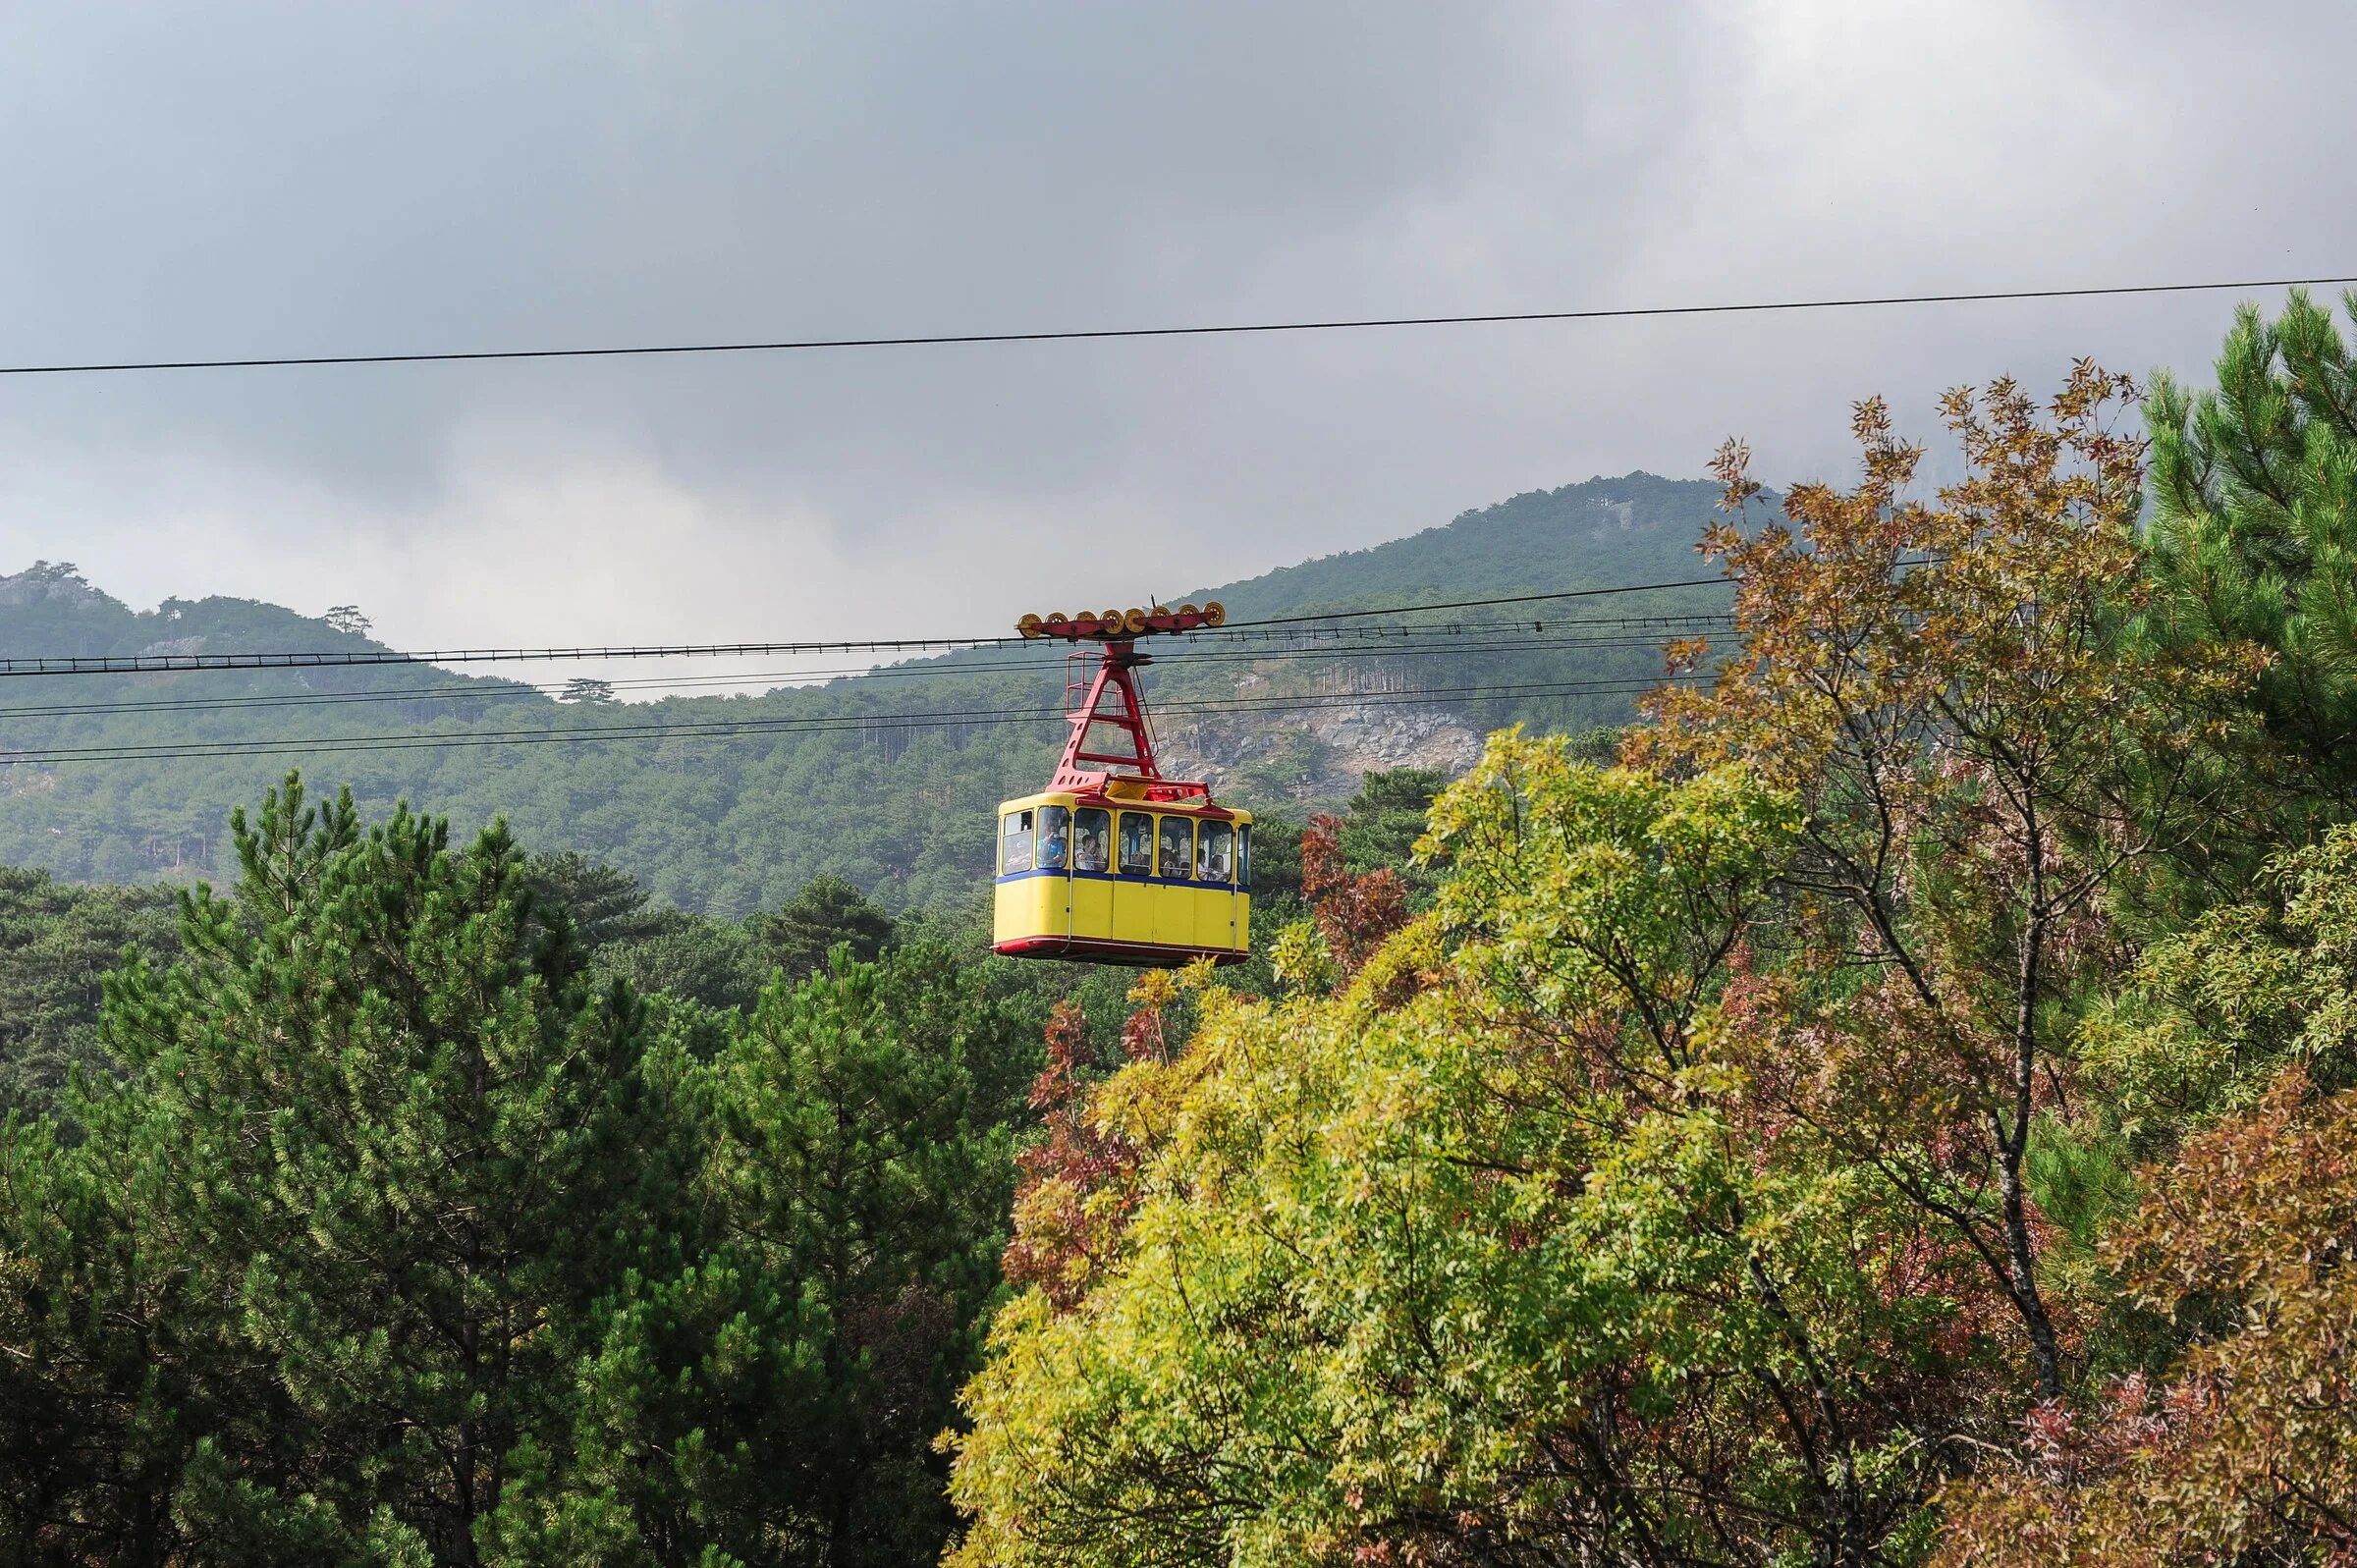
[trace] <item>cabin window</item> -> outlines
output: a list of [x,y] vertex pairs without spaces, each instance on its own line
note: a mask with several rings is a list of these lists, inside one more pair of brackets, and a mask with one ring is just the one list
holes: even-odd
[[1153,869],[1153,819],[1149,814],[1124,812],[1120,817],[1119,868],[1122,875],[1151,876]]
[[1236,887],[1248,891],[1250,887],[1250,865],[1251,828],[1249,824],[1241,824],[1237,831],[1237,846]]
[[1165,878],[1185,878],[1189,877],[1193,833],[1191,820],[1182,817],[1167,816],[1160,820],[1160,875]]
[[1111,846],[1111,815],[1104,809],[1084,808],[1075,813],[1075,833],[1073,850],[1073,866],[1077,872],[1102,874],[1109,869]]
[[1009,812],[1003,819],[1003,833],[1001,862],[1002,875],[1031,870],[1033,859],[1034,816],[1030,810]]
[[1050,805],[1039,809],[1036,862],[1041,870],[1065,870],[1069,852],[1069,812],[1067,807]]
[[1225,885],[1232,881],[1232,854],[1233,836],[1232,826],[1227,822],[1212,821],[1202,824],[1198,838],[1197,862],[1197,881]]

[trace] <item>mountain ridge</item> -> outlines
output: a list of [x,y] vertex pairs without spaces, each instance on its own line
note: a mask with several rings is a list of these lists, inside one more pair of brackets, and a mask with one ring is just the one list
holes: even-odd
[[[977,649],[755,696],[671,696],[643,704],[560,704],[521,680],[412,665],[89,676],[19,683],[39,693],[10,707],[8,749],[148,747],[124,761],[13,764],[0,772],[0,860],[48,868],[66,880],[119,882],[221,875],[226,812],[300,764],[317,787],[349,783],[365,810],[403,799],[467,827],[502,814],[533,848],[580,850],[632,871],[667,902],[729,915],[775,904],[812,876],[832,872],[895,904],[967,896],[985,873],[990,807],[1043,778],[1063,730],[1057,721],[992,725],[938,715],[1053,708],[1061,694],[1063,649]],[[1242,803],[1300,805],[1348,791],[1357,772],[1401,756],[1462,763],[1487,730],[1515,721],[1565,730],[1623,721],[1630,710],[1625,690],[1532,701],[1490,698],[1401,709],[1400,692],[1573,680],[1627,687],[1659,675],[1658,651],[1637,646],[1352,660],[1202,658],[1180,650],[1156,660],[1152,695],[1167,701],[1339,692],[1343,705],[1314,716],[1213,717],[1165,727],[1173,756],[1199,764]],[[1236,620],[1702,576],[1692,548],[1718,487],[1639,472],[1519,494],[1397,540],[1320,557],[1211,589]],[[133,610],[60,562],[0,578],[0,655],[121,654],[165,647],[262,652],[383,649],[362,630],[255,600],[216,596]],[[370,699],[289,707],[67,712],[67,706],[289,696]],[[750,724],[776,727],[748,734],[596,741],[597,730],[631,725]],[[1630,615],[1718,606],[1725,597],[1707,588],[1645,595]],[[268,755],[188,757],[183,748],[219,742],[285,744]],[[323,751],[318,742],[353,733],[386,734],[405,749]],[[515,729],[547,732],[533,744],[485,743]],[[1346,702],[1354,686],[1375,686],[1362,709]]]

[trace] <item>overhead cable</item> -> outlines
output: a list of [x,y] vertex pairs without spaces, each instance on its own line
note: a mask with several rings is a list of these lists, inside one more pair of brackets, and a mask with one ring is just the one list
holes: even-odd
[[[916,714],[825,715],[702,722],[633,723],[598,727],[390,734],[36,747],[0,753],[0,767],[100,761],[188,760],[299,752],[319,754],[511,745],[610,743],[614,741],[729,738],[810,731],[877,731],[909,729],[986,728],[1012,724],[1044,724],[1069,718],[1062,708],[946,710]],[[1627,695],[1659,688],[1665,681],[1543,681],[1539,682],[1370,693],[1324,693],[1255,699],[1214,699],[1159,704],[1160,713],[1198,717],[1355,706],[1383,707],[1541,699],[1554,696]]]
[[[501,702],[531,698],[558,702],[565,687],[505,682],[487,685],[446,685],[212,697],[172,697],[0,707],[0,720],[67,719],[124,714],[190,713],[384,703]],[[1601,636],[1528,636],[1507,641],[1453,641],[1439,647],[1407,639],[1276,648],[1216,648],[1188,651],[1160,661],[1160,668],[1178,669],[1201,664],[1472,656],[1512,656],[1537,653],[1659,649],[1660,637],[1623,634]],[[942,680],[1038,673],[1045,663],[1035,660],[947,666],[905,665],[869,669],[760,672],[726,676],[657,677],[607,682],[634,695],[684,696],[688,700],[715,695],[704,688],[767,680],[776,682],[762,697],[778,691],[822,691],[829,680],[912,678]],[[1690,633],[1707,635],[1707,627],[1695,625]]]
[[0,365],[0,375],[15,376],[673,356],[1232,336],[1264,336],[1370,330],[1749,314],[2249,291],[2357,284],[2357,276],[2311,277],[1790,298],[1772,300],[1181,325],[795,338],[763,341],[708,341],[637,345],[162,358],[31,361]]
[[[376,648],[310,651],[0,657],[0,676],[125,674],[162,674],[219,670],[341,668],[514,662],[589,662],[680,657],[707,658],[864,652],[897,653],[1041,646],[1031,639],[1009,635],[957,638],[863,638],[793,641],[550,647],[470,648],[406,651]],[[1451,603],[1353,609],[1233,622],[1218,631],[1188,632],[1180,636],[1220,640],[1265,628],[1293,627],[1301,623],[1546,602],[1726,584],[1727,579],[1715,577],[1569,589]]]

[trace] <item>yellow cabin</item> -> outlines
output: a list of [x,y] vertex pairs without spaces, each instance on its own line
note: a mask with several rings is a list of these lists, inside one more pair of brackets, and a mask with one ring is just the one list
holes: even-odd
[[1149,801],[1133,781],[1114,781],[1106,793],[1048,791],[1000,806],[993,943],[998,953],[1155,966],[1178,965],[1206,955],[1221,963],[1240,961],[1249,952],[1250,817],[1209,803]]

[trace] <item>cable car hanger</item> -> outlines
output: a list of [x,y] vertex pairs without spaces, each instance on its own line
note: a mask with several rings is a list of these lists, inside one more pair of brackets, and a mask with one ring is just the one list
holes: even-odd
[[[1093,795],[1111,793],[1117,781],[1131,786],[1121,791],[1125,797],[1158,802],[1210,802],[1210,787],[1201,782],[1165,780],[1157,765],[1144,705],[1131,672],[1152,660],[1135,647],[1137,638],[1162,633],[1180,633],[1224,624],[1226,608],[1216,599],[1203,606],[1133,608],[1069,617],[1060,612],[1022,617],[1015,629],[1026,638],[1098,643],[1099,665],[1082,700],[1068,712],[1070,731],[1049,789]],[[1103,725],[1128,737],[1128,751],[1091,750],[1091,731]],[[1081,689],[1077,678],[1068,680],[1068,699]]]
[[1228,619],[1223,605],[1216,599],[1199,608],[1190,602],[1175,611],[1167,607],[1119,609],[1070,617],[1056,611],[1044,616],[1025,614],[1014,627],[1025,639],[1060,638],[1073,641],[1125,639],[1157,633],[1181,632],[1223,626]]

